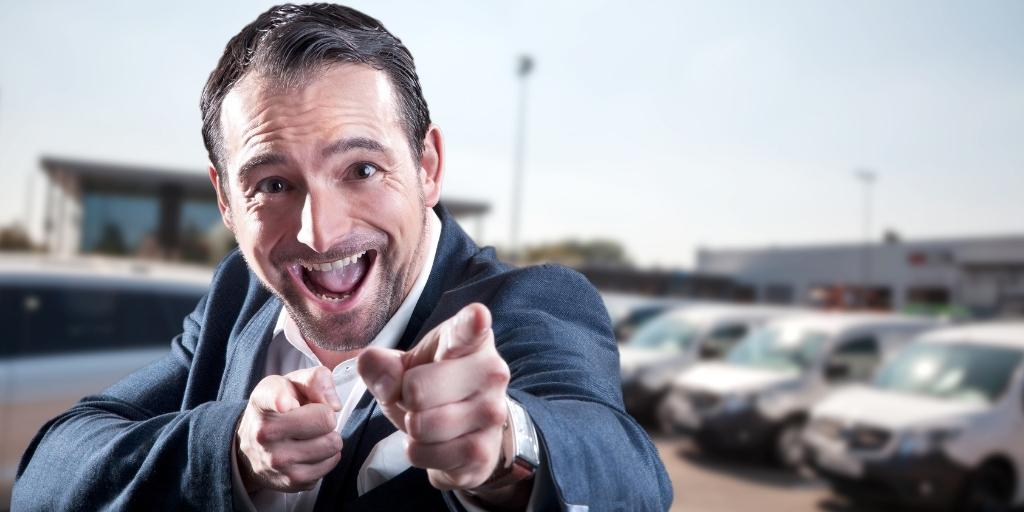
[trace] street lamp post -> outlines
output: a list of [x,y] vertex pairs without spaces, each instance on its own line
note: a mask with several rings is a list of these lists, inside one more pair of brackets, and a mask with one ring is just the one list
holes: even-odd
[[520,56],[517,69],[517,75],[520,81],[516,132],[515,133],[513,181],[513,193],[511,211],[510,255],[514,262],[519,262],[521,258],[520,236],[522,209],[523,168],[524,164],[527,93],[527,79],[534,66],[534,60],[528,55],[524,54]]
[[872,207],[871,198],[872,188],[877,178],[877,174],[873,171],[866,169],[859,169],[854,172],[854,176],[860,181],[863,186],[863,222],[862,226],[863,232],[862,269],[862,280],[861,289],[859,295],[860,302],[862,307],[868,307],[868,291],[871,286],[872,279],[870,249],[871,251],[871,237]]

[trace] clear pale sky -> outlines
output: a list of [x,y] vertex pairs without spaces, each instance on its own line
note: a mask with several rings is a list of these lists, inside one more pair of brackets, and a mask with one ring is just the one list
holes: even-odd
[[[860,240],[862,192],[852,172],[862,166],[877,171],[874,232],[892,227],[907,238],[1024,232],[1024,1],[545,2],[361,1],[350,4],[382,20],[413,51],[433,118],[444,130],[448,150],[446,195],[488,201],[494,207],[485,224],[483,242],[502,244],[508,236],[516,86],[515,59],[522,51],[534,55],[538,65],[530,80],[523,236],[528,244],[571,237],[619,239],[641,265],[690,266],[696,248]],[[197,104],[201,87],[228,39],[271,2],[0,2],[0,169],[8,180],[0,195],[0,224],[25,218],[29,190],[43,190],[37,159],[42,154],[201,170],[206,166]]]

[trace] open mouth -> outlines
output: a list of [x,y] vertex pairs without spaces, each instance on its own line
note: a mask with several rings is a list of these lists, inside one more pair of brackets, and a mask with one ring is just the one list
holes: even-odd
[[296,275],[310,294],[315,298],[330,305],[340,305],[350,301],[358,292],[369,274],[377,255],[376,250],[366,250],[335,260],[316,263],[308,262],[299,264],[294,267]]

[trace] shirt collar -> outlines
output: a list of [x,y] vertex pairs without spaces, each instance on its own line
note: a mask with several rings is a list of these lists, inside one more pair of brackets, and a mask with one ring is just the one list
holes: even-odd
[[[434,263],[441,230],[441,223],[433,209],[428,209],[427,218],[427,247],[424,263],[410,291],[398,309],[369,345],[387,348],[393,348],[397,346],[418,301],[424,289]],[[297,327],[288,314],[286,308],[282,308],[274,329],[274,339],[283,334],[289,344],[309,359],[318,365],[322,364],[311,350],[299,332]]]

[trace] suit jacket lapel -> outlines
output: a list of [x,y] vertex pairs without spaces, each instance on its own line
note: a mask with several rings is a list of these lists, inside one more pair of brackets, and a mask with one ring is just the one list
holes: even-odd
[[230,353],[226,359],[224,371],[218,395],[219,399],[247,399],[258,381],[263,378],[266,351],[273,334],[273,330],[282,307],[280,301],[275,297],[271,297],[260,309],[240,332],[229,346]]

